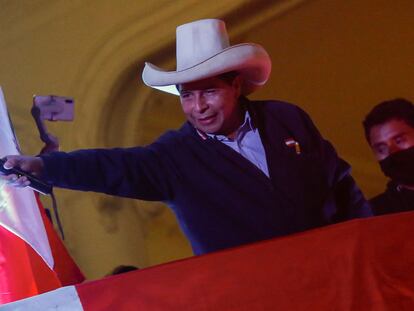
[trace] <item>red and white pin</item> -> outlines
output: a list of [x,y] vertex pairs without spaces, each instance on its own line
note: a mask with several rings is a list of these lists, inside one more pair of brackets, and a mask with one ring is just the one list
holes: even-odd
[[288,138],[284,140],[286,141],[285,142],[286,146],[290,147],[294,147],[295,149],[296,154],[301,154],[301,150],[300,145],[297,141],[292,138]]

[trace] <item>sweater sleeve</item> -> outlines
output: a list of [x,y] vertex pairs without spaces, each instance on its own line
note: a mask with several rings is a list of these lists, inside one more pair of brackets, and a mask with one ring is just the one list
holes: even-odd
[[155,143],[146,147],[80,150],[67,153],[61,152],[55,152],[45,155],[40,156],[44,162],[44,170],[42,176],[43,179],[58,187],[78,190],[100,192],[113,195],[146,200],[155,200],[164,201],[170,199],[172,195],[171,183],[168,178],[166,161],[166,157],[162,152],[157,144]]

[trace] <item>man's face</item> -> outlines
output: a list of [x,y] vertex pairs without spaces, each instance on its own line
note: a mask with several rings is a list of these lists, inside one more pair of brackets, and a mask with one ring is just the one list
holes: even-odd
[[238,76],[231,82],[224,81],[216,77],[206,79],[183,84],[178,86],[182,108],[189,122],[195,126],[199,130],[206,133],[226,135],[231,135],[241,125],[242,119],[242,110],[238,102],[240,91],[240,79]]
[[369,134],[370,142],[371,147],[378,161],[380,161],[384,159],[390,155],[396,152],[407,149],[414,146],[414,128],[409,125],[404,121],[399,119],[392,119],[384,123],[373,127],[372,127]]

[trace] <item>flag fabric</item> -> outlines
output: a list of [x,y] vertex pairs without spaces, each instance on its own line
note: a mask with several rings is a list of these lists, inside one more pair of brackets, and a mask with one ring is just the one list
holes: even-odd
[[152,311],[195,311],[218,310],[223,311],[292,310],[345,311],[414,310],[414,243],[411,238],[414,234],[414,212],[354,220],[297,234],[182,260],[66,287],[0,307],[0,311],[22,310],[41,311],[62,310],[81,311],[139,310]]
[[[79,270],[69,255],[48,221],[44,215],[44,211],[34,192],[28,188],[14,188],[0,181],[0,304],[31,296],[58,288],[63,285],[73,284],[84,279]],[[8,113],[4,97],[0,87],[0,157],[7,155],[19,154],[19,148]],[[62,261],[68,263],[67,270],[63,269]],[[55,265],[54,255],[58,259],[59,265]],[[51,249],[49,241],[53,243],[53,250]],[[57,271],[52,270],[58,267]]]
[[64,245],[58,236],[39,201],[39,209],[47,234],[55,264],[52,271],[48,265],[30,245],[10,231],[0,225],[0,304],[6,303],[29,297],[59,288],[66,285],[76,284],[81,282],[85,279],[82,273],[67,251]]
[[78,266],[70,255],[62,241],[59,237],[45,211],[39,198],[39,194],[36,193],[37,203],[47,235],[53,258],[54,258],[54,264],[53,271],[56,275],[60,282],[62,286],[70,285],[79,283],[85,280],[85,277],[81,271]]
[[13,233],[1,226],[0,227],[0,304],[2,304],[36,295],[48,291],[58,288],[61,284],[54,273],[43,262],[39,255],[25,242]]

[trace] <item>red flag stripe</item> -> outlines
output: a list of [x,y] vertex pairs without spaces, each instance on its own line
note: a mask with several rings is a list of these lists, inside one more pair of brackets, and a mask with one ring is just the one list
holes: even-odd
[[85,280],[85,278],[83,274],[68,252],[65,246],[57,234],[45,212],[41,202],[37,193],[36,197],[49,242],[54,260],[54,270],[63,286],[75,284],[79,283]]
[[335,310],[339,311],[360,310],[414,310],[414,243],[410,237],[414,236],[414,212],[402,214],[356,220],[318,229],[304,233],[175,262],[91,282],[77,285],[77,290],[85,310],[101,311],[112,310],[178,311],[195,311],[218,310],[222,311],[283,310]]
[[135,310],[156,311],[236,311],[288,310],[349,311],[414,310],[414,243],[410,237],[414,234],[414,212],[351,221],[291,236],[170,263],[63,288],[41,295],[0,307],[0,311],[19,310],[43,311],[48,310],[123,311]]
[[1,226],[0,227],[0,303],[2,304],[35,295],[58,288],[61,284],[56,275],[46,264],[40,256],[25,242],[13,233]]

